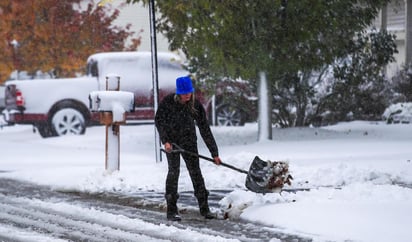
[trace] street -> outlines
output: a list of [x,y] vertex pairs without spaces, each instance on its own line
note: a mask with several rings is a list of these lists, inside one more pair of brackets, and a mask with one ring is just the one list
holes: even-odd
[[[64,191],[56,191],[44,186],[37,186],[32,184],[9,179],[0,179],[0,241],[189,241],[188,233],[194,233],[197,241],[225,241],[229,240],[240,241],[311,241],[311,238],[302,238],[281,233],[278,229],[239,220],[235,221],[221,219],[205,220],[198,213],[193,195],[189,193],[182,193],[179,201],[183,220],[179,222],[170,222],[165,219],[164,205],[162,194],[146,192],[137,193],[132,196],[126,196],[104,193],[94,194]],[[216,203],[226,191],[211,191],[210,201],[213,209]]]

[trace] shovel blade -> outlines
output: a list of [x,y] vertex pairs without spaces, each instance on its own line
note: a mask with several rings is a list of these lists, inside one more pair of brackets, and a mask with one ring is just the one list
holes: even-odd
[[257,193],[276,193],[280,192],[284,184],[286,183],[290,184],[290,179],[292,179],[288,172],[288,164],[285,162],[275,162],[265,161],[261,160],[257,155],[251,164],[246,180],[245,185],[250,191]]

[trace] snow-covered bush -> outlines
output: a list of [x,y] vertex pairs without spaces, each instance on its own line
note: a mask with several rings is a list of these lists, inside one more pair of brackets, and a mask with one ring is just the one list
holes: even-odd
[[382,116],[383,120],[387,122],[388,124],[395,123],[412,123],[412,102],[405,102],[403,103],[399,103],[390,105],[384,112]]

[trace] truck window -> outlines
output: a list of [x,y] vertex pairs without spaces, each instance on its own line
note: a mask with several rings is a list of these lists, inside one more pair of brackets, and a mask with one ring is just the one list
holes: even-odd
[[87,65],[87,67],[86,72],[87,76],[98,77],[98,68],[97,61],[91,60]]

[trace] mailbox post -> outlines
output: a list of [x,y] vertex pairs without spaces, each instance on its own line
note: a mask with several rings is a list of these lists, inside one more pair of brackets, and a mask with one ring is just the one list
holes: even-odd
[[120,125],[125,124],[126,122],[126,116],[125,112],[132,111],[134,110],[134,93],[128,92],[120,91],[120,76],[114,75],[110,75],[106,77],[106,91],[94,91],[89,94],[89,104],[91,111],[95,111],[99,112],[100,118],[100,123],[105,125],[106,136],[105,151],[105,169],[110,172],[116,171],[120,169]]

